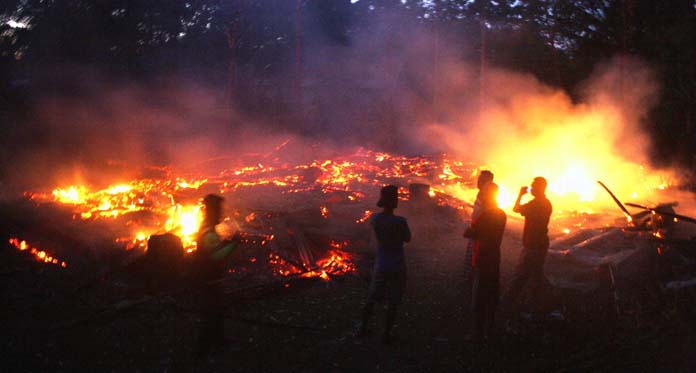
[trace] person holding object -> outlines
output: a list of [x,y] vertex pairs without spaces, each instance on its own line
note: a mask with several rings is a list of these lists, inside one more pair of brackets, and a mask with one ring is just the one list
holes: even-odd
[[[549,246],[548,225],[552,211],[552,204],[546,197],[545,193],[547,185],[546,179],[542,177],[535,177],[530,188],[526,187],[521,188],[516,200],[513,210],[525,217],[523,232],[523,247],[519,261],[509,289],[506,298],[510,303],[514,304],[527,283],[532,282],[532,295],[537,298],[541,287],[545,282],[543,271],[545,259]],[[534,198],[525,204],[521,204],[521,198],[530,191]]]
[[499,208],[497,203],[498,189],[497,184],[491,182],[482,187],[480,194],[480,212],[476,219],[472,221],[472,226],[465,231],[464,236],[477,242],[472,257],[473,276],[472,299],[472,339],[477,340],[490,337],[493,331],[495,315],[498,304],[500,290],[500,249],[507,218],[505,213]]
[[366,336],[368,332],[367,328],[376,302],[386,298],[388,305],[382,340],[385,344],[391,342],[391,330],[395,320],[398,307],[401,303],[406,283],[406,268],[403,244],[411,241],[411,233],[407,221],[404,217],[393,215],[398,203],[398,187],[389,185],[382,188],[377,206],[382,207],[383,211],[372,215],[369,220],[375,234],[377,242],[377,255],[366,304],[363,310],[361,322],[355,335],[359,337]]
[[224,333],[224,313],[223,290],[218,280],[224,276],[226,268],[224,259],[236,248],[240,240],[239,232],[235,232],[234,236],[230,239],[223,239],[217,232],[215,228],[222,221],[223,204],[224,200],[221,196],[210,194],[204,197],[203,202],[205,215],[197,239],[197,249],[194,253],[195,280],[200,310],[200,323],[196,355],[200,357],[208,353],[215,347],[223,346],[225,342]]

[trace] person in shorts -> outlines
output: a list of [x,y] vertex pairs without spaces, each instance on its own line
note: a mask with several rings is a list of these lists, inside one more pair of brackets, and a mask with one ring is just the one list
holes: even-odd
[[368,292],[367,302],[363,310],[361,323],[356,333],[357,337],[367,335],[367,327],[376,302],[386,300],[387,304],[387,310],[382,338],[383,343],[389,343],[391,339],[391,332],[396,316],[398,307],[402,300],[406,282],[406,269],[403,244],[411,241],[411,233],[407,221],[404,217],[393,215],[398,203],[398,187],[389,185],[382,188],[377,206],[382,207],[383,211],[372,215],[369,221],[374,231],[377,242],[377,254],[371,282]]

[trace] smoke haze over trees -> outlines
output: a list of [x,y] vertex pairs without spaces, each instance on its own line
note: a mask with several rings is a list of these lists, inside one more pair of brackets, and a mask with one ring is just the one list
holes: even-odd
[[[454,121],[452,107],[461,104],[461,111],[476,112],[483,91],[506,87],[486,87],[478,77],[498,69],[530,76],[549,89],[565,92],[573,100],[582,100],[599,67],[615,61],[618,79],[611,80],[630,97],[637,77],[632,68],[636,60],[651,70],[655,83],[649,112],[637,119],[653,141],[652,152],[655,163],[674,163],[696,169],[696,1],[579,0],[575,1],[540,0],[528,1],[296,0],[122,1],[16,0],[0,4],[0,116],[5,134],[0,152],[3,170],[21,148],[52,147],[62,131],[46,130],[43,123],[73,121],[77,133],[96,133],[98,115],[123,116],[116,109],[99,111],[134,88],[141,99],[136,110],[166,109],[170,118],[178,100],[193,100],[191,92],[175,94],[188,88],[210,97],[200,98],[207,115],[193,114],[186,104],[181,116],[212,122],[203,129],[220,126],[234,129],[244,124],[305,136],[360,143],[388,150],[432,151],[406,136],[425,123]],[[193,125],[188,130],[178,122],[173,126],[180,135],[189,136],[202,127]],[[70,109],[83,103],[82,118],[70,118]],[[147,125],[149,134],[156,137],[155,125]],[[132,101],[123,110],[136,111]],[[469,96],[452,99],[464,91]],[[172,121],[163,121],[160,131]]]

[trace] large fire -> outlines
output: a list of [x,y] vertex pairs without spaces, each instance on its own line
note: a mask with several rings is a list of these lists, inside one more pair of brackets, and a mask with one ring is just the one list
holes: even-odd
[[[472,204],[476,194],[475,180],[482,167],[444,155],[410,157],[360,149],[351,154],[330,159],[320,159],[305,163],[290,164],[277,158],[222,171],[213,175],[173,175],[159,179],[148,178],[124,181],[103,187],[82,185],[67,185],[48,192],[28,192],[28,196],[38,203],[56,202],[71,207],[75,218],[87,221],[115,219],[145,211],[156,217],[154,222],[144,222],[138,219],[127,220],[128,237],[114,238],[118,242],[126,242],[126,248],[144,247],[150,235],[167,232],[179,235],[188,253],[196,249],[195,236],[202,218],[199,200],[204,191],[230,195],[245,189],[266,186],[279,196],[303,192],[326,194],[339,191],[352,203],[361,203],[368,208],[375,201],[367,200],[367,195],[373,195],[379,186],[389,183],[399,184],[402,198],[408,198],[408,183],[425,183],[430,185],[429,196],[439,204],[463,210]],[[498,167],[493,159],[490,166],[500,187],[499,205],[506,209],[512,206],[519,186],[528,183],[533,176],[544,175],[549,181],[548,193],[557,211],[582,212],[613,204],[609,198],[597,198],[602,191],[595,180],[601,178],[625,196],[640,197],[667,186],[667,177],[612,155],[609,149],[587,149],[570,141],[560,141],[566,134],[552,131],[546,141],[557,145],[548,153],[552,161],[532,158],[511,147],[505,156],[520,160],[518,168]],[[305,276],[327,277],[339,271],[350,271],[349,255],[341,250],[346,244],[327,246],[328,257],[318,260],[315,267],[302,269],[283,266],[278,272],[287,275],[303,272]],[[364,209],[353,218],[356,224],[365,223],[372,211]],[[330,206],[320,202],[316,207],[323,218],[331,217]],[[243,219],[247,224],[256,218],[252,213],[246,216],[229,217]],[[270,256],[269,262],[283,265],[281,258]],[[275,239],[271,233],[262,238],[264,244]]]
[[[436,157],[423,156],[409,157],[362,150],[340,159],[317,160],[306,164],[291,165],[284,163],[269,165],[257,164],[224,171],[215,176],[185,178],[175,177],[171,180],[141,179],[110,185],[103,188],[91,188],[84,185],[74,185],[57,188],[50,193],[28,193],[31,198],[41,203],[52,201],[74,206],[75,215],[85,220],[114,218],[131,212],[148,210],[166,217],[161,223],[161,231],[175,232],[186,240],[196,233],[202,216],[199,204],[183,205],[176,200],[175,194],[184,189],[196,190],[207,184],[217,185],[221,194],[262,185],[275,185],[279,194],[294,193],[318,189],[326,193],[337,190],[349,192],[349,200],[362,200],[374,187],[390,182],[405,184],[424,181],[431,184],[431,197],[438,197],[442,204],[454,204],[458,208],[472,203],[476,193],[475,179],[480,168],[468,162],[450,159],[446,156]],[[595,181],[602,179],[621,195],[642,198],[669,186],[670,175],[649,170],[644,167],[601,152],[591,151],[580,156],[567,144],[560,144],[559,148],[549,152],[552,161],[530,161],[510,148],[511,159],[521,159],[530,166],[511,169],[496,168],[493,161],[490,166],[496,173],[496,181],[500,187],[499,204],[504,208],[512,207],[519,185],[528,184],[533,176],[542,175],[549,179],[548,195],[561,210],[582,211],[596,207],[611,206],[611,201],[604,197],[602,190]],[[301,175],[307,169],[318,169],[318,176],[313,180]],[[152,234],[156,231],[134,232],[134,237]],[[319,206],[322,215],[326,216],[329,212],[326,206]],[[364,221],[369,212],[362,216],[357,216],[356,221]],[[548,143],[557,143],[557,137]],[[408,194],[407,190],[402,188],[401,193]]]
[[[601,180],[622,198],[654,202],[659,190],[663,190],[676,183],[673,172],[651,168],[648,164],[649,140],[639,124],[648,107],[638,106],[646,100],[638,99],[646,92],[623,92],[619,96],[603,85],[586,103],[573,102],[564,92],[552,90],[521,78],[500,74],[491,74],[491,86],[510,84],[517,85],[510,89],[489,90],[483,108],[476,119],[467,117],[456,130],[449,125],[432,124],[426,131],[441,145],[458,153],[460,158],[482,162],[496,174],[495,179],[500,188],[499,204],[506,209],[512,207],[520,187],[530,184],[534,176],[544,176],[549,182],[547,193],[557,211],[595,212],[607,208],[615,209],[611,200],[596,182]],[[444,191],[464,200],[472,200],[474,191],[451,183],[453,175],[443,163],[442,178]],[[613,82],[601,82],[606,86]]]

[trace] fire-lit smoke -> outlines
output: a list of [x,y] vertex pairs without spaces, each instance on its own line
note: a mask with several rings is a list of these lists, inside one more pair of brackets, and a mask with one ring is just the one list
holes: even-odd
[[548,193],[562,210],[589,210],[614,204],[595,181],[602,180],[623,198],[650,199],[656,189],[663,189],[675,181],[672,172],[651,168],[648,157],[650,144],[641,125],[656,89],[655,83],[647,69],[633,60],[618,59],[609,65],[601,68],[596,76],[588,82],[582,99],[575,103],[565,92],[545,86],[532,77],[494,69],[484,76],[480,100],[481,110],[461,113],[452,123],[431,123],[424,131],[432,141],[442,142],[447,149],[461,159],[473,160],[492,169],[501,188],[500,202],[505,207],[511,206],[520,187],[531,183],[533,176],[544,176],[549,182]]
[[[269,75],[245,76],[245,80],[270,82],[278,86],[276,98],[257,108],[258,115],[241,113],[234,101],[226,102],[226,86],[207,86],[179,77],[146,84],[118,81],[93,74],[76,81],[78,95],[45,94],[37,103],[31,127],[37,136],[23,139],[27,147],[9,162],[11,182],[23,183],[22,190],[86,184],[101,188],[144,178],[169,178],[171,170],[185,171],[186,175],[202,178],[229,169],[240,170],[268,162],[266,155],[272,154],[274,163],[305,164],[353,153],[358,146],[395,155],[446,154],[453,162],[470,162],[493,171],[501,188],[501,205],[510,207],[520,186],[529,185],[534,176],[545,176],[549,182],[549,193],[559,209],[585,211],[613,204],[595,182],[603,180],[619,197],[657,203],[651,193],[672,183],[672,173],[653,169],[649,158],[650,144],[642,128],[659,84],[640,62],[621,57],[602,66],[582,85],[577,99],[559,89],[542,84],[532,76],[502,69],[491,63],[482,68],[474,40],[437,31],[407,16],[376,13],[369,19],[358,20],[346,43],[332,44],[309,33],[303,35],[301,61],[295,61]],[[443,185],[434,185],[434,189],[470,202],[476,193],[469,185],[450,181],[465,175],[450,174],[446,166],[442,171]],[[275,152],[273,148],[289,138],[294,138],[282,153]],[[295,73],[299,65],[303,81],[297,86]],[[107,205],[89,213],[112,211]],[[271,120],[266,114],[278,111],[279,116]],[[276,180],[272,183],[293,183],[288,180]]]
[[[635,60],[619,58],[597,67],[595,73],[579,88],[577,98],[527,75],[490,65],[483,67],[463,58],[461,50],[475,50],[467,40],[453,40],[421,24],[413,24],[398,18],[378,17],[351,35],[350,43],[335,45],[305,39],[301,64],[303,82],[295,82],[295,63],[278,76],[246,76],[246,80],[270,82],[286,88],[264,93],[274,97],[255,109],[258,113],[241,110],[237,101],[227,102],[225,88],[195,84],[179,77],[155,84],[119,82],[101,76],[79,81],[76,95],[47,94],[38,99],[27,136],[23,136],[5,172],[23,193],[39,205],[57,202],[71,209],[74,217],[86,223],[104,222],[115,227],[114,241],[128,249],[143,249],[152,234],[173,233],[181,237],[185,250],[192,253],[201,217],[200,198],[208,192],[223,194],[238,211],[288,212],[300,208],[316,211],[322,224],[340,219],[363,226],[373,210],[375,193],[385,184],[398,184],[402,198],[409,198],[409,184],[427,183],[433,203],[466,213],[476,196],[475,179],[480,169],[491,169],[500,188],[500,204],[509,209],[520,187],[529,184],[535,176],[544,176],[549,182],[548,192],[556,212],[618,211],[596,180],[604,181],[620,198],[648,204],[665,201],[657,192],[674,186],[673,172],[651,168],[649,136],[644,133],[644,121],[659,85],[646,66]],[[272,250],[266,260],[281,274],[324,278],[355,270],[346,251],[351,246],[341,238],[333,237],[325,257],[293,263]],[[241,224],[242,243],[273,247],[276,233],[253,212],[231,217]],[[333,210],[337,200],[351,207],[350,212]],[[294,196],[303,194],[302,206],[296,206]]]
[[225,166],[240,164],[239,154],[263,154],[271,151],[273,147],[292,136],[288,130],[269,131],[265,124],[252,117],[245,117],[224,102],[224,94],[215,87],[194,83],[185,78],[175,77],[143,83],[117,79],[101,74],[90,73],[83,76],[73,70],[66,70],[66,78],[75,77],[70,94],[47,91],[38,93],[31,104],[31,112],[24,124],[6,133],[14,147],[9,153],[10,158],[1,163],[3,182],[20,190],[42,186],[74,184],[109,185],[125,183],[136,177],[162,177],[172,169],[202,172],[212,165],[217,171],[223,161]]
[[[646,134],[648,114],[659,92],[659,82],[647,66],[632,58],[617,57],[595,68],[591,76],[578,86],[573,95],[560,89],[543,84],[533,76],[502,68],[489,61],[495,53],[482,57],[477,41],[438,31],[425,25],[408,22],[398,15],[377,14],[372,24],[358,28],[349,47],[315,47],[322,53],[306,53],[305,72],[319,83],[309,94],[313,105],[320,104],[324,111],[309,111],[323,123],[329,123],[329,133],[347,142],[363,138],[365,143],[397,153],[447,153],[456,160],[473,163],[492,170],[500,187],[500,203],[505,207],[511,207],[521,186],[529,185],[535,176],[545,176],[549,183],[548,192],[559,211],[594,211],[607,208],[615,209],[613,202],[596,181],[602,180],[621,198],[656,203],[663,199],[654,192],[678,183],[672,170],[657,169],[652,166],[650,137]],[[469,201],[475,199],[475,189],[448,186],[440,189]],[[327,54],[333,56],[331,65],[325,63]]]

